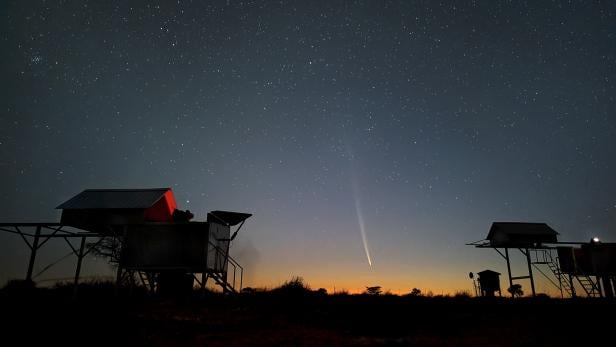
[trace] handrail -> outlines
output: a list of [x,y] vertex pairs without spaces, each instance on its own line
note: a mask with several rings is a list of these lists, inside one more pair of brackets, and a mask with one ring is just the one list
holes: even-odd
[[[554,260],[551,254],[551,250],[547,249],[529,249],[529,255],[532,261],[532,255],[534,252],[535,262],[531,262],[532,267],[536,269],[539,273],[555,287],[560,290],[562,295],[562,283],[560,270],[557,268],[558,273],[551,268],[549,264],[554,264]],[[559,282],[558,284],[551,279],[536,263],[541,263],[548,264],[548,267]]]
[[[219,256],[222,256],[227,265],[230,264],[233,268],[233,281],[231,286],[233,290],[235,290],[236,280],[236,273],[239,268],[240,275],[240,282],[239,291],[241,291],[243,284],[243,273],[244,269],[239,263],[226,252],[218,246],[213,243],[212,241],[208,240],[208,244],[216,251],[215,260],[215,267],[218,267]],[[222,279],[226,282],[225,283],[229,284],[226,277],[227,273],[225,271],[225,278]]]

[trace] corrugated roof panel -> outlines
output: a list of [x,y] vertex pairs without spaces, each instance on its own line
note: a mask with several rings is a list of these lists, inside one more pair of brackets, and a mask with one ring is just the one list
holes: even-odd
[[152,189],[87,189],[55,208],[58,209],[143,209],[151,207],[155,203],[164,196],[164,194],[171,188],[156,188]]
[[501,275],[500,273],[492,270],[487,269],[489,270],[485,270],[478,272],[479,275],[484,274],[489,274],[487,275],[494,274]]
[[492,240],[496,233],[503,235],[517,235],[540,236],[555,236],[559,234],[545,223],[536,223],[514,222],[494,222],[491,227],[488,235],[486,239],[488,240]]
[[208,213],[208,221],[223,222],[231,226],[234,226],[242,222],[248,218],[252,216],[252,214],[242,213],[237,212],[225,211],[215,210],[217,211],[212,211]]

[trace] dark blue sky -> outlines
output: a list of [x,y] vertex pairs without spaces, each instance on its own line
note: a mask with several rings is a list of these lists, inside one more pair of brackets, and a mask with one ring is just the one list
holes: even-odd
[[[442,3],[423,1],[223,2],[181,1],[9,1],[0,5],[0,214],[2,221],[57,221],[57,205],[85,188],[172,187],[180,206],[203,218],[208,210],[227,209],[254,213],[233,250],[248,268],[248,285],[271,286],[299,274],[316,287],[356,289],[375,284],[402,292],[414,287],[444,291],[467,289],[467,272],[502,267],[502,262],[491,254],[463,245],[485,237],[492,221],[542,221],[559,231],[563,240],[585,241],[594,235],[616,242],[616,5],[610,1],[582,2],[498,2]],[[24,245],[11,235],[2,235],[0,281],[21,275],[25,268]],[[373,267],[368,266],[359,225],[362,218]]]

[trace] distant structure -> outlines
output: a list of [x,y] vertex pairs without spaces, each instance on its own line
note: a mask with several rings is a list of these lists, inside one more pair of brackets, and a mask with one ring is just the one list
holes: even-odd
[[499,295],[501,297],[500,279],[500,273],[490,270],[485,270],[477,273],[479,276],[478,281],[479,283],[481,296],[488,297],[495,297],[494,293],[498,291]]
[[[514,281],[529,279],[532,295],[536,296],[533,268],[542,275],[561,292],[561,296],[568,295],[575,298],[576,292],[583,291],[588,297],[614,297],[614,286],[616,279],[616,243],[601,243],[596,237],[588,243],[582,242],[559,242],[557,238],[559,234],[545,223],[503,222],[493,222],[486,239],[468,244],[480,248],[492,248],[506,260],[508,275],[509,287],[513,287]],[[511,248],[519,250],[526,259],[528,273],[520,276],[512,276],[510,252]]]
[[[599,296],[603,296],[613,298],[616,285],[616,243],[602,243],[595,238],[588,243],[582,244],[580,248],[568,247],[557,247],[557,252],[559,261],[560,269],[563,273],[569,276],[569,280],[572,284],[574,278],[584,281],[592,281],[592,277],[596,278],[594,285],[599,292]],[[603,286],[601,288],[600,282]]]
[[[230,245],[247,219],[252,214],[224,211],[212,211],[207,214],[207,221],[192,222],[193,214],[188,211],[178,210],[171,188],[150,189],[87,189],[57,207],[62,210],[61,223],[0,223],[0,230],[19,234],[32,251],[25,280],[32,281],[32,271],[38,249],[50,239],[63,238],[77,257],[75,284],[78,283],[82,259],[95,248],[106,247],[108,255],[117,266],[117,284],[135,284],[139,281],[151,291],[162,293],[177,293],[191,290],[195,279],[203,289],[210,278],[226,292],[241,291],[244,270],[229,254]],[[70,240],[78,238],[81,242],[77,248]],[[92,243],[86,245],[86,239],[95,239]],[[27,228],[34,229],[33,233],[26,232]],[[237,226],[232,235],[231,228]]]

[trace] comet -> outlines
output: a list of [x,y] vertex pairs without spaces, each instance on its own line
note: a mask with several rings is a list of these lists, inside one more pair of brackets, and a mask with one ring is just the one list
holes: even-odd
[[362,212],[361,203],[359,197],[358,189],[356,180],[354,180],[353,188],[354,192],[354,196],[356,212],[359,228],[364,249],[369,266],[372,267],[372,261],[370,253],[365,229],[365,225],[363,216]]
[[355,208],[357,219],[358,224],[365,253],[369,266],[372,267],[372,261],[368,244],[364,219],[363,216],[363,210],[361,204],[359,185],[358,179],[355,170],[354,155],[351,147],[345,136],[345,140],[350,163],[351,178],[353,197],[355,204]]

